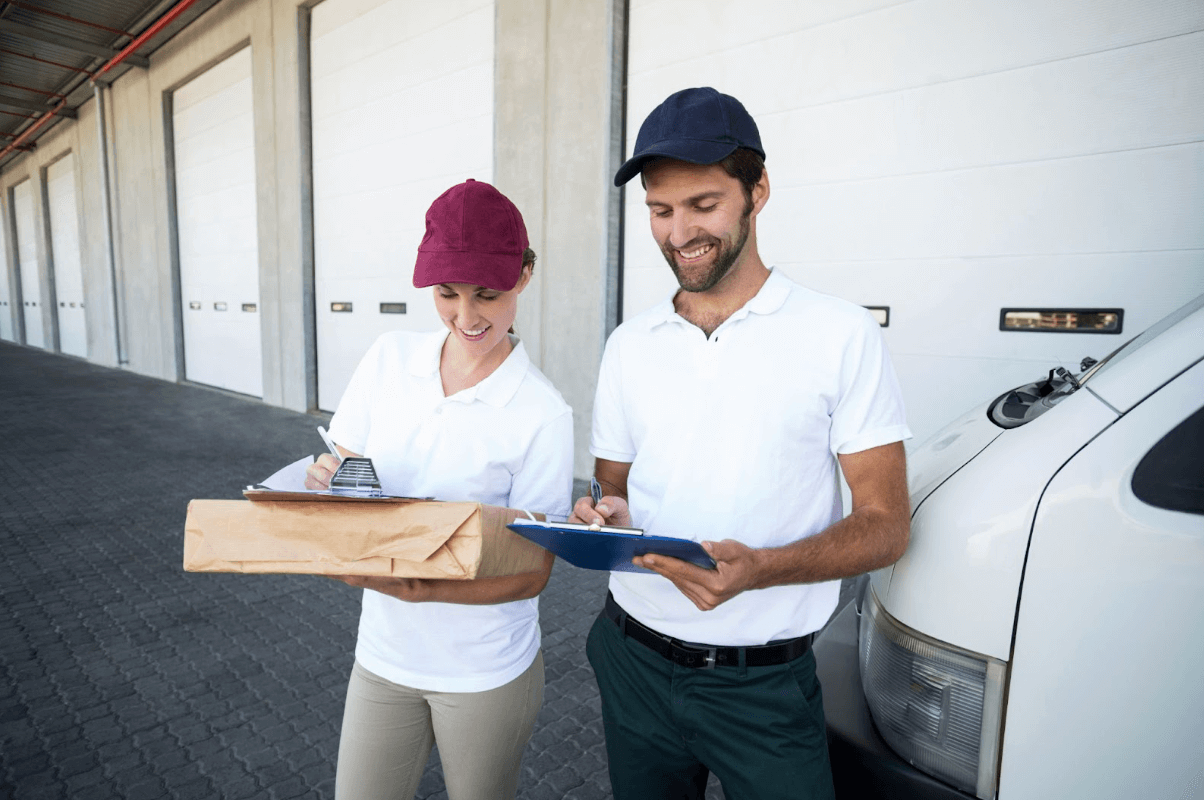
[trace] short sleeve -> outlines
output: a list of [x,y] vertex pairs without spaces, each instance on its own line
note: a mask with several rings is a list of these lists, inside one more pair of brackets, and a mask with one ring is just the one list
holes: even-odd
[[329,434],[335,443],[354,453],[364,454],[371,428],[371,410],[380,377],[380,362],[382,351],[382,340],[378,339],[363,356],[343,394],[330,424]]
[[622,400],[619,349],[616,337],[612,335],[604,351],[596,389],[593,413],[590,451],[595,457],[622,463],[631,463],[635,457],[635,447],[627,422]]
[[830,450],[836,454],[852,453],[911,438],[911,433],[907,426],[901,390],[878,324],[868,312],[860,316],[858,324],[847,341],[840,368],[840,396],[832,415]]
[[571,509],[573,474],[573,456],[574,436],[571,410],[566,408],[564,412],[544,424],[533,438],[521,467],[512,477],[508,506],[517,509],[543,512],[559,521],[566,519]]

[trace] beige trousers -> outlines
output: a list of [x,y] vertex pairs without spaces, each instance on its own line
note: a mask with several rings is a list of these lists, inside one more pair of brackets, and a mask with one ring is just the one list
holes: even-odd
[[542,700],[544,684],[543,658],[541,651],[527,671],[506,685],[484,692],[450,693],[424,691],[392,683],[366,670],[356,661],[349,682],[338,755],[335,800],[409,800],[413,798],[434,742],[438,745],[449,800],[503,800],[515,797],[522,754],[530,737]]

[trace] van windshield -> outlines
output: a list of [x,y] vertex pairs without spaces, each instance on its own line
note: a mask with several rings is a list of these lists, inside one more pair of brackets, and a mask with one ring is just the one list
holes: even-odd
[[1078,380],[1080,386],[1139,350],[1150,341],[1189,315],[1204,307],[1204,293],[1153,325],[1137,336],[1124,343],[1084,373]]

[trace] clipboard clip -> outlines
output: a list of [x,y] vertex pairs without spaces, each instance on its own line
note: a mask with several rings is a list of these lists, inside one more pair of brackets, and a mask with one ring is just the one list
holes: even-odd
[[332,477],[329,486],[330,493],[338,495],[360,497],[383,497],[383,490],[371,459],[363,457],[349,457],[344,459]]

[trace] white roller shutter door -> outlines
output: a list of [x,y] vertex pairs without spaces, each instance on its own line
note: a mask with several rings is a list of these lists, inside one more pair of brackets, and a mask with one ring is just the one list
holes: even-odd
[[[760,124],[773,196],[758,222],[761,256],[803,284],[868,306],[890,306],[890,325],[884,331],[902,382],[917,443],[964,409],[1059,364],[1076,368],[1081,356],[1101,356],[1204,289],[1204,4],[1191,0],[1145,3],[1138,0],[1018,0],[1006,4],[960,0],[844,0],[834,3],[631,0],[628,70],[628,151],[644,116],[671,91],[706,84],[740,98]],[[676,283],[650,237],[642,192],[634,180],[625,194],[624,317],[629,317],[672,292]],[[1010,308],[1124,308],[1123,335],[1000,332],[1000,310]]]
[[492,176],[494,12],[493,1],[465,0],[431,3],[418,0],[327,0],[313,9],[311,21],[311,80],[318,389],[320,408],[334,410],[360,357],[379,334],[394,329],[427,330],[439,327],[429,288],[413,289],[411,276],[428,206],[445,189],[470,177],[488,181]]
[[173,98],[173,127],[182,314],[184,325],[185,374],[187,379],[249,395],[262,396],[262,351],[259,307],[259,283],[251,51],[246,47],[175,91]]
[[75,187],[75,164],[73,155],[69,154],[50,166],[47,171],[47,188],[49,204],[49,219],[54,270],[60,345],[61,352],[85,358],[88,354],[79,236],[78,211]]
[[25,331],[25,344],[37,347],[45,347],[37,251],[37,238],[35,232],[34,206],[31,181],[27,179],[13,188],[12,197],[16,222],[17,253],[22,291],[22,309]]

